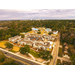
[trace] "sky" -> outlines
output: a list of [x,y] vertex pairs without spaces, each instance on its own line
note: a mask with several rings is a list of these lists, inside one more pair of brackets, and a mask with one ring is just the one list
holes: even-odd
[[0,20],[30,20],[33,19],[31,20],[40,19],[75,19],[75,9],[0,9]]

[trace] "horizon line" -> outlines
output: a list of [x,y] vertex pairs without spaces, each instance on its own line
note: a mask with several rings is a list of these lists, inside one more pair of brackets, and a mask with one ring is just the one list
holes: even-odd
[[[42,20],[75,20],[75,19],[16,19],[14,20],[32,20],[30,21],[35,20],[37,21]],[[7,20],[0,20],[1,21],[13,21],[14,19],[10,20],[11,19]]]

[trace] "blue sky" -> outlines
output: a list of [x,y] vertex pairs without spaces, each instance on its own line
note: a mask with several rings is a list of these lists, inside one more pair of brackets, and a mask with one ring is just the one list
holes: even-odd
[[34,19],[75,19],[75,9],[0,9],[0,20],[21,20]]

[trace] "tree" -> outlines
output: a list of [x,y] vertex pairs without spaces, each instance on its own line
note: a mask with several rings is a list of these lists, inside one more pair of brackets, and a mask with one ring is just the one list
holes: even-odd
[[6,48],[10,48],[8,49],[13,48],[13,45],[11,43],[7,42],[5,44]]
[[1,50],[0,53],[0,62],[3,62],[5,60],[5,56],[3,52]]
[[39,31],[36,33],[41,34],[41,32]]
[[21,37],[24,38],[24,34],[20,34]]
[[21,54],[25,54],[30,53],[30,50],[29,45],[25,45],[25,46],[20,48],[20,50],[19,50]]
[[6,37],[2,36],[2,40],[6,39],[4,38]]
[[40,34],[41,34],[41,33],[39,29],[37,33]]
[[52,55],[50,53],[49,58],[51,62],[51,59],[53,59]]
[[4,62],[3,61],[3,65],[20,65],[16,62],[11,58],[6,58]]
[[25,44],[27,45],[24,46],[26,50],[26,52],[30,53],[30,49],[29,45]]
[[21,47],[19,51],[20,51],[21,54],[26,54],[25,48],[23,47]]
[[47,51],[42,50],[40,51],[39,52],[39,56],[42,58],[46,60],[50,59],[51,60],[53,58],[50,52],[50,51],[45,50]]
[[72,54],[70,58],[70,59],[72,63],[72,65],[75,65],[75,54]]
[[7,39],[11,37],[11,35],[5,35],[5,39]]
[[54,33],[52,32],[47,33],[50,35]]

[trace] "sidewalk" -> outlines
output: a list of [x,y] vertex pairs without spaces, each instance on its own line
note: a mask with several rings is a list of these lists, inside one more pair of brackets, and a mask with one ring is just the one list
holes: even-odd
[[24,55],[19,52],[17,53],[16,54],[24,57],[28,59],[36,61],[42,64],[43,61],[46,61],[40,58],[35,58],[35,60],[30,57],[31,56]]
[[[32,57],[34,56],[30,54],[30,56],[24,55],[19,52],[15,53],[15,54],[23,57],[29,59],[33,61],[35,61],[42,64],[45,60],[40,58],[38,58]],[[20,47],[22,46],[18,46],[11,42],[7,41],[8,42],[14,45],[15,46]],[[36,49],[30,48],[31,49],[34,51],[39,52],[35,50]],[[4,49],[6,50],[10,52],[9,49]],[[12,51],[12,53],[13,53],[13,52]]]
[[4,49],[0,48],[0,50],[4,51],[17,56],[25,59],[31,61],[40,65],[46,65],[39,62],[29,59],[31,58],[23,57],[26,55],[22,56],[24,55],[18,55],[20,54],[13,53]]

